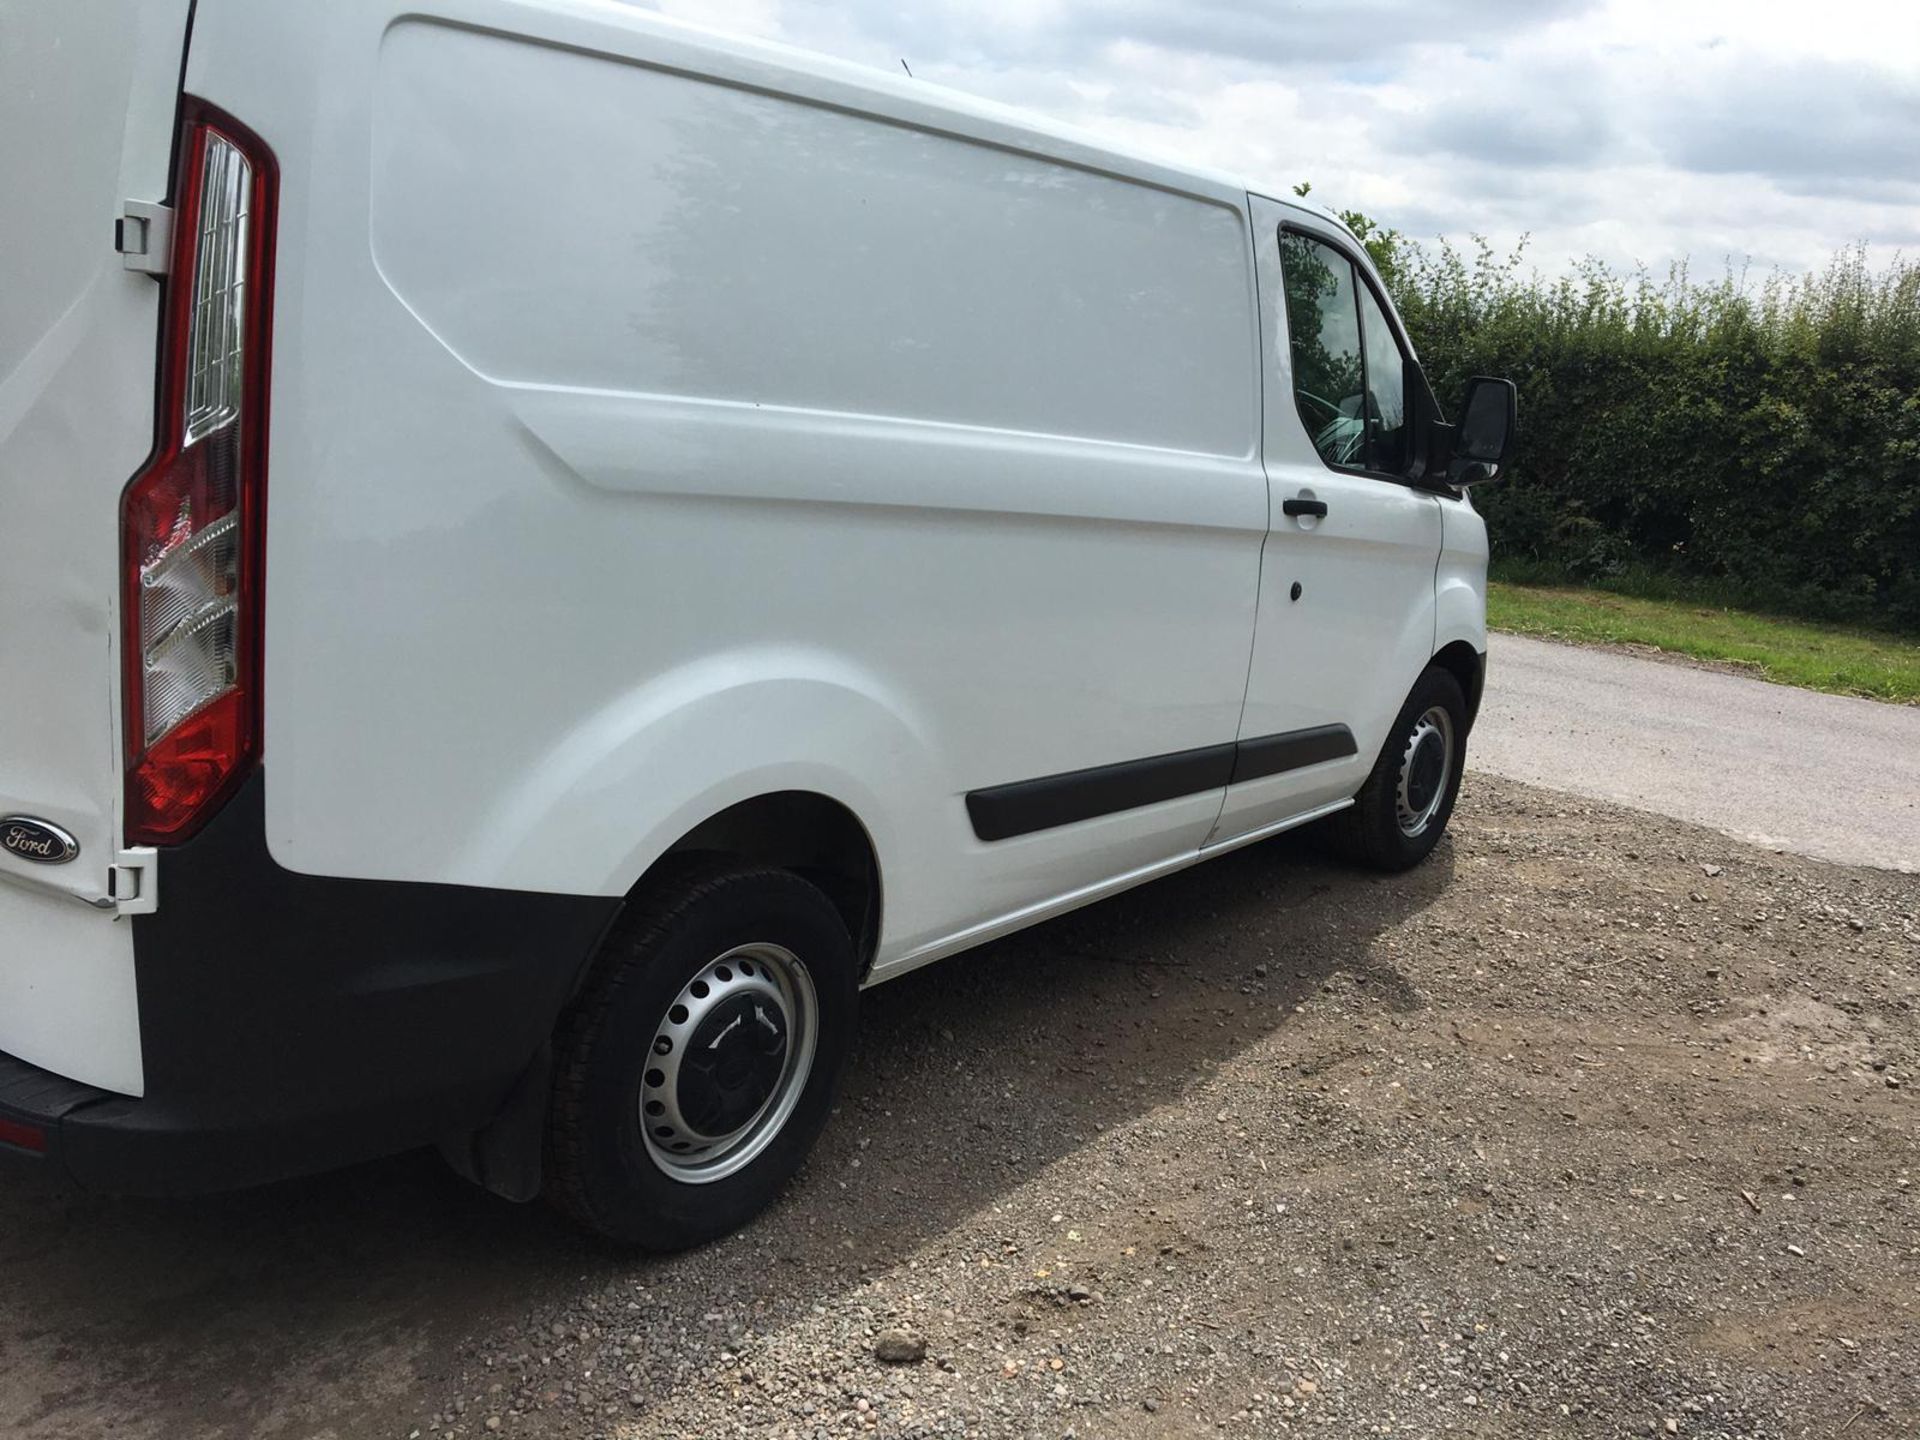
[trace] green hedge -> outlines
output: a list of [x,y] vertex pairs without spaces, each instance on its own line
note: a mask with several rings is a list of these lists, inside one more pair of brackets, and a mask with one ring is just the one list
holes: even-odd
[[1695,584],[1752,606],[1811,616],[1920,629],[1920,264],[1899,260],[1876,273],[1860,248],[1843,252],[1817,275],[1700,284],[1678,267],[1662,282],[1588,262],[1571,275],[1549,280],[1488,248],[1414,247],[1358,216],[1349,216],[1381,265],[1443,405],[1452,411],[1470,374],[1510,375],[1520,386],[1520,441],[1510,474],[1474,495],[1488,520],[1497,558],[1515,571],[1589,582]]

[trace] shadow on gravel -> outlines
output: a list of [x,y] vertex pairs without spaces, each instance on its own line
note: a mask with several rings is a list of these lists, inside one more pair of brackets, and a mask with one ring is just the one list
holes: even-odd
[[[540,1206],[509,1206],[461,1182],[426,1152],[318,1178],[194,1202],[103,1201],[35,1182],[0,1185],[0,1375],[0,1415],[23,1414],[33,1435],[121,1416],[166,1434],[192,1422],[256,1435],[341,1421],[364,1406],[421,1420],[444,1395],[461,1337],[482,1325],[507,1325],[625,1278],[644,1280],[662,1300],[684,1283],[689,1325],[716,1294],[765,1296],[756,1324],[762,1332],[934,1240],[961,1218],[998,1201],[1098,1132],[1171,1102],[1237,1052],[1279,1028],[1337,971],[1375,990],[1392,1010],[1414,1010],[1421,1001],[1381,959],[1377,937],[1432,901],[1452,880],[1451,842],[1414,873],[1386,879],[1330,866],[1307,838],[1283,835],[869,992],[841,1105],[808,1170],[780,1205],[745,1233],[690,1256],[651,1259],[611,1252],[578,1236]],[[29,1412],[18,1411],[29,1353],[48,1385]]]

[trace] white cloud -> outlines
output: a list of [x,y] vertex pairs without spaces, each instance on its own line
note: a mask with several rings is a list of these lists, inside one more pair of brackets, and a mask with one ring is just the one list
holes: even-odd
[[1614,263],[1816,267],[1840,247],[1862,239],[1884,255],[1920,241],[1920,7],[1909,0],[1743,0],[1267,0],[843,0],[654,0],[667,13],[895,70],[904,57],[916,76],[1053,116],[1114,138],[1242,174],[1269,189],[1309,178],[1319,199],[1364,210],[1416,236],[1484,234],[1503,247],[1530,233],[1534,261],[1551,270],[1590,252]]

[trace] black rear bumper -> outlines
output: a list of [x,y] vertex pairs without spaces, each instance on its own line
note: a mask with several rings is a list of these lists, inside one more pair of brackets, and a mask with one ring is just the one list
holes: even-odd
[[257,772],[200,836],[162,854],[159,911],[133,919],[146,1095],[138,1100],[74,1084],[0,1055],[0,1116],[45,1132],[45,1158],[87,1189],[138,1194],[182,1194],[232,1188],[320,1170],[466,1134],[486,1123],[539,1051],[621,903],[619,899],[300,875],[277,866],[266,850],[263,776]]

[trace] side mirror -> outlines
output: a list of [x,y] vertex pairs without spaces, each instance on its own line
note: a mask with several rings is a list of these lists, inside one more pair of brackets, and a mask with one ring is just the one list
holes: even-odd
[[1493,479],[1504,464],[1510,450],[1517,417],[1517,388],[1510,379],[1474,376],[1468,383],[1448,468],[1449,482],[1460,487]]

